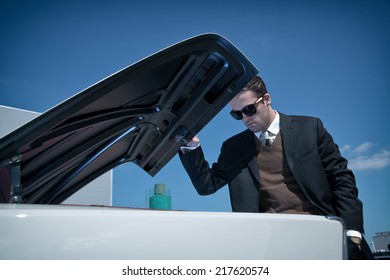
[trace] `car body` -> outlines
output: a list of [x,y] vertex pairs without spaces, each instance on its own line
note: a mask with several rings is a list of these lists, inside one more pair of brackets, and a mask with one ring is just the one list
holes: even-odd
[[151,259],[180,260],[251,260],[266,259],[270,260],[311,259],[343,259],[343,226],[338,219],[329,219],[325,217],[309,215],[214,212],[170,211],[91,206],[48,205],[26,204],[0,204],[0,220],[2,229],[0,233],[0,259],[22,259],[26,260],[37,259],[43,260],[52,259],[82,259],[147,260]]
[[[106,172],[124,163],[132,162],[154,177],[178,152],[181,146],[185,144],[205,126],[259,70],[229,41],[217,34],[203,34],[178,43],[146,58],[110,76],[68,99],[0,139],[0,227],[0,259],[229,259],[262,259],[266,258],[287,259],[345,259],[344,225],[338,218],[301,215],[278,215],[243,213],[221,213],[181,211],[162,211],[108,207],[59,205],[69,197]],[[319,235],[326,238],[321,241],[321,250],[312,251],[313,244],[317,244]]]

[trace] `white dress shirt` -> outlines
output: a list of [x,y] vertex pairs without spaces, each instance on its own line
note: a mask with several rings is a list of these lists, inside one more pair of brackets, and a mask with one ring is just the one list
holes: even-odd
[[266,139],[269,139],[271,144],[273,143],[273,142],[280,130],[280,117],[276,110],[275,112],[276,114],[274,119],[270,125],[267,130],[260,131],[255,133],[262,143],[264,144]]

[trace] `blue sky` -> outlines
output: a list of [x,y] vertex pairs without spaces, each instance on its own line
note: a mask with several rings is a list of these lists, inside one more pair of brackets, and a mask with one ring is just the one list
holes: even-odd
[[[313,115],[321,118],[354,171],[364,208],[366,234],[369,240],[377,232],[390,230],[390,137],[388,121],[390,114],[387,108],[390,103],[390,4],[389,0],[323,1],[251,1],[247,0],[235,1],[156,1],[152,0],[134,1],[6,1],[0,2],[0,104],[32,111],[42,112],[113,73],[163,48],[190,37],[207,32],[219,33],[236,45],[259,69],[271,95],[274,108],[286,114]],[[158,174],[152,178],[134,164],[126,164],[115,169],[113,203],[119,206],[146,207],[146,193],[156,183],[166,183],[171,190],[174,209],[201,211],[231,211],[226,187],[212,196],[201,197],[194,190],[177,156]],[[223,140],[244,129],[243,123],[232,120],[226,107],[199,134],[207,159],[211,162],[216,160]]]

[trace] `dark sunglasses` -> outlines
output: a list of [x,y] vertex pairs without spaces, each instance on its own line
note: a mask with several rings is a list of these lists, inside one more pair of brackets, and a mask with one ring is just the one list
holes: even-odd
[[259,102],[263,99],[263,96],[262,96],[254,103],[246,106],[241,110],[236,111],[232,109],[230,113],[233,118],[237,120],[242,120],[244,114],[247,116],[253,116],[257,111],[256,107]]

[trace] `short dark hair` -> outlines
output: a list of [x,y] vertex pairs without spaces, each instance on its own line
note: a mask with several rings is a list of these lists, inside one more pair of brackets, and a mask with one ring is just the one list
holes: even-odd
[[245,91],[250,90],[254,92],[255,92],[258,97],[264,96],[267,92],[266,86],[264,82],[261,77],[257,76],[256,76],[250,80],[244,87],[241,91]]

